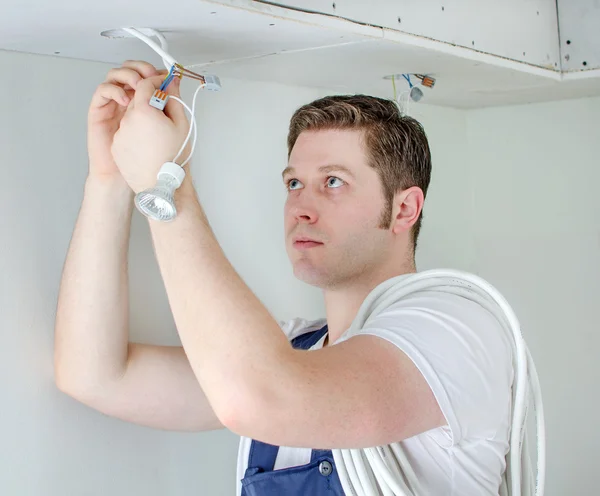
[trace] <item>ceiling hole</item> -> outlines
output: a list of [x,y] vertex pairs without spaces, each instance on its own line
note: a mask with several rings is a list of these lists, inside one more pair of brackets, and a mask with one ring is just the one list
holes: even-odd
[[523,56],[527,55],[526,54],[526,52],[523,52]]
[[270,23],[269,26],[274,26],[275,24],[274,23]]
[[443,12],[445,9],[445,7],[444,6],[441,7],[442,9]]
[[584,66],[587,66],[587,62],[585,60],[583,63]]
[[472,43],[473,47],[475,44],[475,43],[473,40]]
[[570,45],[571,43],[570,39],[569,41],[568,39],[566,42],[567,45]]
[[537,11],[537,15],[539,16],[539,11]]
[[215,15],[217,13],[215,12],[210,12],[211,15]]
[[398,23],[401,23],[401,17],[398,17],[397,19]]
[[62,52],[58,51],[55,51],[54,54],[59,54]]
[[336,7],[336,5],[335,1],[332,5],[332,6],[335,11]]

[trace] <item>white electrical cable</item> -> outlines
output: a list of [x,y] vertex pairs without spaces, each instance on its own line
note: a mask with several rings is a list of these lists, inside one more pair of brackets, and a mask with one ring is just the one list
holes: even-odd
[[[409,116],[410,114],[410,89],[399,94],[396,100],[397,105],[399,106],[403,114]],[[406,96],[406,101],[403,107],[402,98],[405,94]]]
[[177,60],[167,52],[168,48],[168,44],[165,37],[159,32],[153,29],[149,29],[150,32],[160,40],[162,46],[159,46],[150,38],[135,28],[127,28],[127,27],[122,30],[138,38],[143,41],[153,49],[156,53],[160,55],[167,70],[170,70],[173,65],[177,64]]
[[169,49],[168,43],[164,35],[159,31],[152,29],[149,30],[158,38],[160,42],[162,51],[163,51],[169,56],[169,60],[162,56],[163,63],[167,70],[171,70],[173,63],[168,63],[171,58],[174,63],[178,63],[173,57],[169,55]]
[[192,148],[188,157],[181,165],[182,169],[192,157],[194,153],[197,139],[197,126],[195,116],[195,112],[196,98],[200,89],[204,88],[204,85],[199,85],[194,95],[192,109],[179,98],[174,96],[170,96],[169,98],[181,103],[188,112],[190,114],[191,120],[190,128],[188,132],[187,136],[182,146],[173,161],[174,162],[178,159],[183,152],[190,138],[192,131],[195,130],[194,139],[193,138]]
[[[372,291],[362,305],[349,330],[358,330],[395,302],[412,293],[425,290],[447,292],[465,297],[480,304],[495,316],[509,337],[513,351],[513,365],[515,372],[513,387],[513,405],[510,440],[510,450],[507,456],[507,466],[500,489],[500,496],[543,496],[545,477],[545,428],[541,389],[533,360],[522,337],[518,320],[508,302],[491,284],[475,275],[453,270],[441,269],[396,277],[385,282]],[[389,449],[371,448],[360,450],[332,450],[342,486],[346,494],[360,496],[382,495],[407,496],[420,496],[421,492],[417,478],[404,453],[400,443],[389,444]],[[527,407],[531,390],[536,415],[537,447],[537,480],[534,481],[526,439]],[[399,465],[401,473],[394,467],[393,460]],[[379,487],[373,483],[371,475],[375,478]],[[364,462],[363,452],[369,463]]]

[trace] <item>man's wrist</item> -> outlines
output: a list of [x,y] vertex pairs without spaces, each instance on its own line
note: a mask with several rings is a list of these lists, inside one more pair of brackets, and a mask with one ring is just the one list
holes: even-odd
[[118,195],[126,198],[132,200],[134,195],[132,190],[123,178],[119,175],[94,175],[90,174],[86,179],[84,185],[84,194],[110,194],[111,196]]
[[184,201],[188,201],[192,199],[197,200],[197,193],[193,183],[193,179],[188,169],[180,187],[176,191],[175,196],[176,200],[178,197]]

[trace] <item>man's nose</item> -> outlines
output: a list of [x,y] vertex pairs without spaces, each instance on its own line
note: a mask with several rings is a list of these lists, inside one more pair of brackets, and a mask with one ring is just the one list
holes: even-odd
[[294,219],[299,223],[306,223],[311,224],[316,222],[318,218],[318,214],[314,204],[306,197],[302,199],[297,199],[291,207],[291,213]]

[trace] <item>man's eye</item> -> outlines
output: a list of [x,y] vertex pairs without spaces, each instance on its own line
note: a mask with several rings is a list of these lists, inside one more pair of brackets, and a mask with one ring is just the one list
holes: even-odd
[[[331,187],[336,188],[342,186],[344,183],[344,181],[339,178],[332,176],[330,177],[329,177],[327,181],[328,187]],[[340,182],[339,186],[335,186],[335,184],[332,184],[332,180],[334,181],[336,180]]]
[[299,189],[294,186],[298,185],[302,185],[301,184],[297,179],[292,179],[287,182],[287,188],[288,190],[292,190]]

